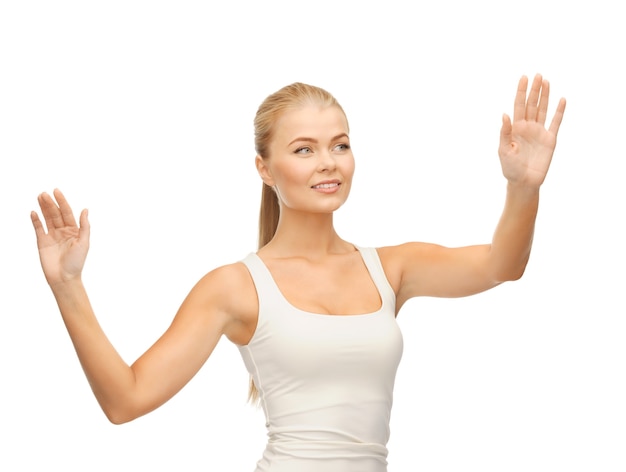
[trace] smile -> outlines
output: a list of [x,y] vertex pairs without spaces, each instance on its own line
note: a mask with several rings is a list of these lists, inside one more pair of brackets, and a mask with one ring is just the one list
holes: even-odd
[[312,187],[314,189],[329,189],[338,187],[341,184],[337,183],[321,183],[323,184],[319,184]]

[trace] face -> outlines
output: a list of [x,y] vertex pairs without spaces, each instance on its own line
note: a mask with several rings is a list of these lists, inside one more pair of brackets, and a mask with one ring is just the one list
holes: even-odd
[[345,202],[349,194],[355,166],[348,135],[348,125],[344,113],[336,106],[327,107],[308,106],[286,112],[277,122],[274,136],[269,147],[269,155],[263,159],[257,156],[257,167],[264,182],[276,190],[282,210],[287,209],[317,213],[333,212]]

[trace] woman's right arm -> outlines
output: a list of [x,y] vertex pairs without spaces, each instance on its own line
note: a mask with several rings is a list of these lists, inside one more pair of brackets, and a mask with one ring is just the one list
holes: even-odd
[[251,283],[245,269],[240,263],[221,267],[202,278],[185,299],[169,328],[135,363],[129,366],[115,350],[98,323],[81,279],[82,270],[89,247],[89,224],[86,210],[82,210],[77,227],[71,208],[61,192],[55,189],[54,196],[57,202],[48,194],[42,194],[37,198],[47,227],[47,233],[36,212],[32,212],[31,217],[35,229],[42,268],[55,297],[65,324],[90,385],[101,407],[110,421],[117,424],[124,423],[149,412],[167,401],[191,379],[208,358],[223,334],[236,342],[244,339],[248,329],[244,319],[255,310],[253,297],[244,297],[248,302],[237,304],[237,294]]

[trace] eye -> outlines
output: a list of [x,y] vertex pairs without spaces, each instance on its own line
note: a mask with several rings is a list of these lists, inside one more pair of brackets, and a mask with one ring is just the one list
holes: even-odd
[[335,146],[334,150],[337,151],[345,151],[350,149],[350,145],[345,143],[343,143]]
[[297,148],[294,152],[296,154],[301,154],[301,155],[313,153],[312,152],[311,148],[305,146]]

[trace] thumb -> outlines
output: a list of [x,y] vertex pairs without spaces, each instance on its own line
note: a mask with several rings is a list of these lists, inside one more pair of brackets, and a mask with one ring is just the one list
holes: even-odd
[[506,114],[503,114],[502,119],[502,124],[500,134],[500,139],[501,145],[507,144],[511,142],[512,126],[510,117]]
[[88,210],[84,208],[81,212],[79,220],[80,227],[79,232],[79,239],[80,243],[89,246],[90,230],[90,226],[88,218]]

